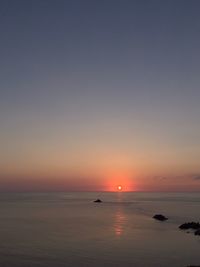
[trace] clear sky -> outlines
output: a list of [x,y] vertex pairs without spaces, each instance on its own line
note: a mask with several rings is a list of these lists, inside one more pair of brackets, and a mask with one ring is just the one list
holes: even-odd
[[145,0],[104,0],[1,0],[0,5],[0,191],[87,190],[114,190],[118,184],[122,184],[124,190],[157,191],[187,191],[200,190],[200,40],[200,1],[196,0]]

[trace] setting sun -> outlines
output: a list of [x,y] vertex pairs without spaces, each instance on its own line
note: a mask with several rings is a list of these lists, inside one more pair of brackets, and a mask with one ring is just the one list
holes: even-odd
[[120,185],[118,185],[117,189],[118,187],[118,191],[122,191],[122,186]]

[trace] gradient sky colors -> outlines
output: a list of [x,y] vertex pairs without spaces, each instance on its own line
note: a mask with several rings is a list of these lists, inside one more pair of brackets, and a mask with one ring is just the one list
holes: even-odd
[[200,190],[200,77],[200,4],[198,0],[139,1],[57,0],[8,0],[0,2],[0,145],[0,191],[7,191],[116,190],[118,184],[122,185],[124,190],[157,191],[193,191]]

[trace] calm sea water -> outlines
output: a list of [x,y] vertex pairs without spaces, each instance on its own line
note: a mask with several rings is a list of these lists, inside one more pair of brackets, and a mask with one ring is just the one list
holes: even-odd
[[[35,266],[42,267],[94,267],[126,267],[130,266],[141,267],[166,267],[170,266],[179,267],[190,265],[200,265],[200,237],[196,237],[191,233],[186,233],[179,230],[178,225],[186,221],[200,220],[200,194],[170,193],[124,193],[73,193],[23,194],[0,194],[0,267],[31,267]],[[157,213],[162,213],[169,217],[169,221],[163,223],[153,220],[151,216]],[[101,198],[104,202],[100,204],[92,202],[97,198]]]

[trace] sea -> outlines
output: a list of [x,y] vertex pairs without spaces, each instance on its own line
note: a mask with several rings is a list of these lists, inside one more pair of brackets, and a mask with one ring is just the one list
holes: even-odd
[[[7,267],[170,267],[184,267],[192,265],[200,266],[200,236],[195,236],[192,231],[179,230],[179,225],[185,222],[194,221],[200,221],[200,193],[152,193],[130,192],[101,193],[97,192],[65,192],[61,193],[0,193],[0,267]],[[161,222],[151,218],[155,214],[162,214],[168,217],[168,221]],[[93,203],[96,198],[101,198],[102,203]]]

